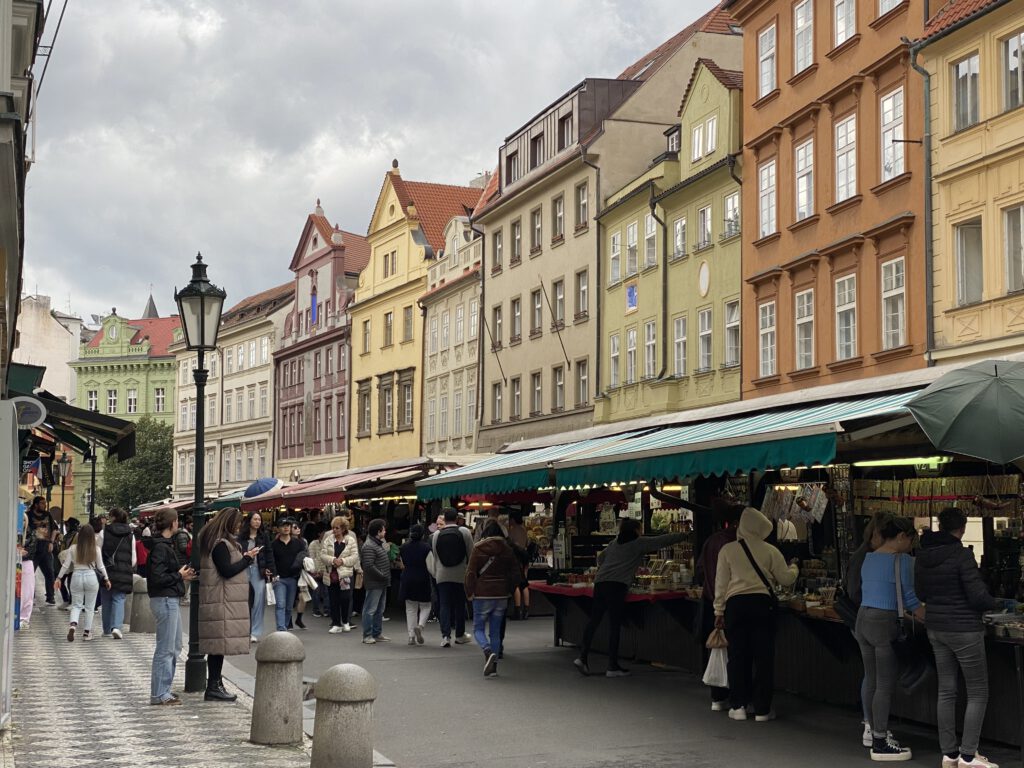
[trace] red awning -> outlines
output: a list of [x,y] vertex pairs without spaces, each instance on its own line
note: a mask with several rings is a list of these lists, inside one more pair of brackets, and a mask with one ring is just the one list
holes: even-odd
[[193,499],[187,499],[168,503],[139,510],[138,517],[141,519],[147,519],[151,517],[156,513],[165,510],[181,511],[192,507],[193,503]]

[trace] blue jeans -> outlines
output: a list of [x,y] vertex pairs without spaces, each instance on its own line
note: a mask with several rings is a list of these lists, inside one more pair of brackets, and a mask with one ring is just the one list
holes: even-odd
[[[484,652],[502,653],[501,628],[507,606],[507,598],[473,598],[473,611],[474,635],[477,643]],[[489,628],[489,639],[488,633],[484,630]]]
[[124,620],[124,609],[126,597],[125,593],[105,589],[101,586],[100,595],[102,610],[102,626],[104,635],[109,635],[113,629],[121,630]]
[[156,621],[156,645],[153,658],[151,677],[151,704],[172,699],[171,689],[176,669],[176,663],[182,648],[182,630],[179,597],[152,597],[149,602]]
[[277,631],[287,631],[287,626],[291,621],[291,612],[297,593],[297,578],[281,578],[276,581],[273,588],[276,601],[276,617]]
[[370,637],[376,638],[382,635],[382,623],[385,606],[387,589],[383,588],[367,588],[362,613],[363,639]]
[[251,635],[257,638],[262,637],[266,604],[266,591],[265,584],[267,583],[258,566],[254,564],[249,566],[249,583],[253,591],[253,600],[250,612],[251,628]]
[[440,611],[439,619],[442,637],[450,638],[454,623],[456,637],[460,637],[465,634],[466,593],[462,582],[438,582],[437,587]]

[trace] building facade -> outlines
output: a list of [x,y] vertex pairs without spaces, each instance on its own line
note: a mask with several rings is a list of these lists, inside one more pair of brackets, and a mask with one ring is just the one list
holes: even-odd
[[435,263],[428,271],[427,291],[418,301],[425,314],[426,336],[424,350],[424,404],[421,410],[422,454],[434,458],[448,457],[459,463],[468,463],[480,458],[476,451],[478,392],[479,318],[483,239],[473,231],[467,216],[458,216],[449,222],[444,232],[444,246]]
[[[740,394],[740,335],[741,315],[740,214],[742,73],[722,69],[710,59],[699,59],[683,95],[679,123],[666,131],[663,149],[646,171],[609,197],[599,217],[607,271],[606,289],[601,293],[602,394],[596,399],[595,422],[615,421],[737,400]],[[741,39],[725,38],[722,47],[733,47],[738,58]]]
[[[932,175],[933,232],[931,321],[934,331],[931,358],[940,363],[1018,352],[1024,347],[1024,118],[1018,108],[1024,103],[1024,87],[1020,59],[1024,44],[1024,8],[1018,3],[962,3],[946,5],[926,28],[919,61],[928,73]],[[967,5],[970,16],[958,11]]]
[[232,307],[222,315],[217,350],[204,358],[209,374],[204,403],[197,402],[193,372],[198,366],[197,354],[185,348],[183,333],[178,330],[170,350],[174,353],[177,382],[175,393],[173,496],[177,498],[193,498],[194,492],[196,451],[195,434],[198,407],[205,407],[204,452],[204,486],[208,497],[245,487],[254,480],[274,474],[273,431],[275,420],[273,351],[282,336],[285,318],[293,303],[294,285],[290,282],[247,298]]
[[30,295],[22,298],[17,337],[18,343],[11,359],[16,362],[46,367],[42,385],[48,392],[74,405],[77,394],[74,370],[68,364],[78,359],[82,332],[82,318],[52,310],[50,296]]
[[360,277],[354,303],[350,307],[354,337],[352,360],[353,412],[350,418],[353,438],[350,449],[350,467],[362,467],[421,455],[421,418],[417,411],[423,399],[423,319],[417,301],[427,289],[427,272],[445,245],[443,231],[452,218],[472,209],[482,193],[480,188],[407,181],[402,179],[396,159],[384,179],[369,226],[370,260]]
[[286,318],[281,343],[274,354],[277,413],[276,434],[277,478],[295,480],[349,467],[350,435],[349,424],[351,367],[351,326],[350,305],[359,276],[369,260],[369,246],[365,237],[336,228],[329,223],[318,200],[315,210],[308,216],[289,266],[294,275],[294,304]]
[[727,5],[745,29],[744,100],[743,273],[744,277],[743,398],[754,397],[924,367],[926,346],[924,184],[922,87],[911,67],[906,39],[918,39],[923,27],[923,4],[890,0],[832,3],[731,0]]

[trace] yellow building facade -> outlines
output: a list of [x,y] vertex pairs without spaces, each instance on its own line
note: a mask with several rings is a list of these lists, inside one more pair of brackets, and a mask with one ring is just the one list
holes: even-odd
[[403,181],[396,160],[385,178],[372,215],[367,238],[371,250],[369,262],[360,275],[354,303],[350,304],[352,393],[349,466],[355,468],[422,456],[420,411],[423,391],[423,316],[417,301],[426,289],[428,271],[444,244],[444,228],[453,216],[463,215],[477,203],[482,188]]
[[918,59],[928,73],[932,170],[933,246],[931,278],[933,342],[930,356],[940,364],[955,360],[979,359],[1024,350],[1024,109],[1024,76],[1020,59],[1024,50],[1024,4],[1011,3],[958,20],[944,10],[930,21]]
[[722,69],[707,58],[697,61],[680,108],[680,123],[666,131],[665,149],[644,173],[610,196],[600,216],[606,286],[599,298],[602,302],[600,334],[603,390],[596,403],[595,422],[610,422],[739,400],[741,315],[740,211],[741,73]]

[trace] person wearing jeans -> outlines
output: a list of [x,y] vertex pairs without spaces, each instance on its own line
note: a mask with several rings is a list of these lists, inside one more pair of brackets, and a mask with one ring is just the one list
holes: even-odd
[[272,584],[275,597],[275,614],[277,631],[288,631],[288,625],[291,621],[291,610],[296,598],[298,586],[297,579],[293,577],[281,577]]
[[431,552],[426,565],[435,579],[439,607],[438,614],[442,639],[442,647],[451,647],[453,627],[456,634],[455,640],[456,644],[465,644],[472,640],[465,633],[466,615],[466,595],[464,583],[466,578],[468,562],[474,547],[473,537],[468,529],[458,524],[458,513],[454,508],[444,509],[440,528],[430,538]]
[[473,600],[474,636],[485,657],[484,677],[493,677],[497,675],[497,663],[502,654],[502,628],[509,599],[522,578],[522,567],[513,549],[506,539],[499,523],[493,520],[487,522],[483,530],[483,537],[474,547],[466,569],[465,586],[466,593]]
[[107,590],[111,586],[96,537],[91,526],[86,525],[81,528],[75,544],[59,573],[54,580],[55,588],[59,588],[60,581],[66,573],[71,572],[71,584],[72,604],[69,621],[70,625],[67,638],[70,643],[74,641],[79,619],[84,613],[84,630],[82,636],[83,641],[91,639],[92,627],[101,577]]
[[391,568],[386,539],[386,522],[379,518],[371,521],[368,527],[368,535],[361,549],[361,563],[364,575],[364,584],[366,592],[362,613],[363,643],[371,644],[390,640],[382,634],[382,624],[386,601],[386,593],[391,580]]
[[257,642],[262,637],[266,604],[266,586],[275,576],[275,564],[270,539],[264,530],[262,515],[258,512],[252,512],[243,519],[242,529],[239,538],[243,551],[248,551],[254,548],[260,548],[256,561],[249,564],[247,576],[250,588],[250,642]]
[[400,558],[404,566],[400,578],[400,600],[404,602],[406,609],[406,617],[409,645],[421,644],[425,642],[423,634],[431,609],[431,584],[426,561],[432,549],[424,539],[424,527],[418,523],[410,526],[409,539],[400,549]]
[[110,579],[110,588],[101,589],[100,596],[102,608],[102,624],[104,637],[123,639],[122,629],[126,596],[133,590],[133,579],[136,563],[136,553],[133,533],[128,523],[128,517],[125,511],[116,507],[110,510],[111,523],[105,526],[103,533],[99,536],[102,557]]
[[298,579],[301,573],[306,546],[301,538],[293,536],[294,518],[286,517],[279,521],[279,535],[272,543],[271,549],[278,579],[274,584],[276,623],[276,631],[288,631],[292,622],[292,608],[298,591]]
[[150,597],[150,606],[156,621],[156,644],[152,664],[150,704],[170,704],[176,700],[171,692],[171,688],[176,671],[176,665],[182,649],[182,630],[180,596],[172,597]]
[[[996,765],[978,753],[979,740],[988,702],[988,685],[983,612],[998,609],[999,604],[988,592],[971,551],[961,543],[966,527],[966,516],[958,509],[948,508],[939,513],[939,532],[925,532],[915,564],[915,587],[919,598],[927,603],[926,628],[935,655],[938,681],[937,722],[940,747],[943,754],[943,768],[991,768]],[[962,737],[957,745],[956,715],[959,673],[964,677],[967,700]]]
[[182,633],[180,599],[185,593],[187,584],[197,576],[190,566],[180,562],[172,543],[172,537],[178,530],[178,515],[172,510],[162,510],[155,515],[153,524],[157,534],[147,542],[149,547],[147,589],[151,608],[156,621],[156,644],[152,662],[150,704],[155,705],[172,705],[181,704],[181,700],[170,691],[176,671],[176,664],[182,648]]

